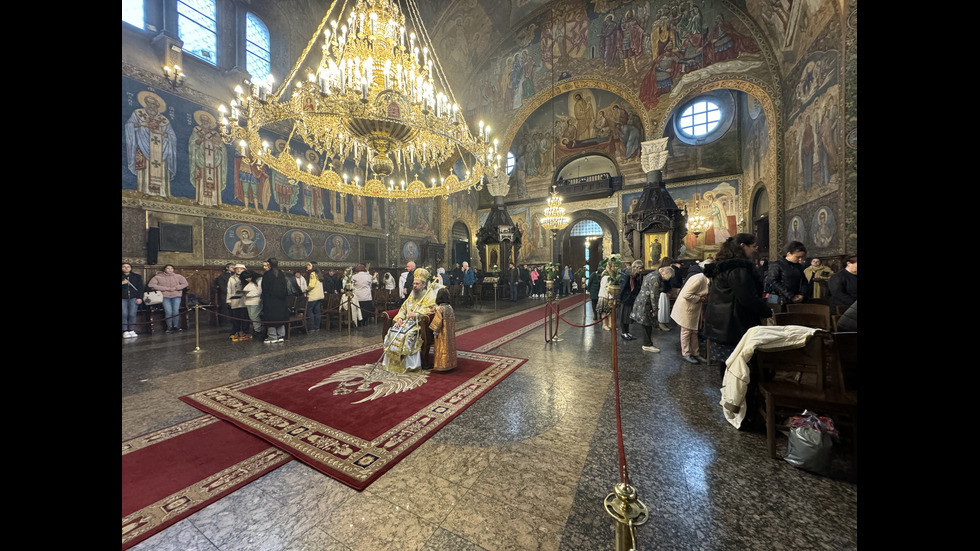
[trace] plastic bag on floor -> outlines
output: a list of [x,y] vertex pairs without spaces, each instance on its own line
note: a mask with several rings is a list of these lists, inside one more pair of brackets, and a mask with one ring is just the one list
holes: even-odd
[[839,438],[832,419],[819,416],[805,409],[801,416],[795,416],[789,419],[789,441],[788,450],[785,460],[793,466],[812,472],[826,475],[829,471],[833,441]]

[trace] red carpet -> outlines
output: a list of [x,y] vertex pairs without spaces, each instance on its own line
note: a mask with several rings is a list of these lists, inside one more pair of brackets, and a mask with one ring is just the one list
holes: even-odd
[[266,440],[320,471],[358,490],[363,489],[516,369],[527,360],[467,352],[458,352],[458,368],[446,373],[423,372],[394,375],[375,365],[381,350],[357,354],[353,352],[330,358],[329,363],[318,362],[299,366],[234,384],[184,396],[181,400]]
[[[424,390],[430,401],[421,407],[422,395],[397,404],[375,399],[353,405],[370,394],[352,390],[340,407],[348,414],[331,422],[338,426],[315,433],[313,429],[327,429],[327,423],[310,423],[302,433],[272,430],[276,423],[297,423],[286,414],[278,421],[280,403],[270,415],[262,414],[261,429],[253,428],[248,433],[230,422],[220,422],[209,414],[123,443],[123,549],[127,549],[292,459],[292,454],[300,456],[302,450],[290,448],[290,454],[270,445],[276,437],[300,442],[306,460],[328,465],[322,471],[355,488],[363,489],[521,364],[525,360],[459,352],[459,368],[451,373],[431,374],[424,385],[408,393]],[[227,391],[259,402],[282,399],[286,404],[304,400],[286,395],[290,393],[335,397],[336,382],[309,391],[310,387],[344,368],[376,361],[381,354],[379,345],[374,345],[225,387]],[[457,332],[457,350],[488,351],[543,325],[545,309],[543,305]],[[381,418],[401,415],[402,421],[387,429],[382,421],[367,421],[362,412]],[[281,385],[267,383],[316,368],[325,368]],[[562,313],[584,301],[581,294],[561,300]],[[360,461],[342,458],[349,448]],[[269,442],[251,432],[269,432]],[[206,400],[219,405],[216,393]],[[482,369],[489,372],[482,377],[472,377]],[[455,381],[457,392],[445,391]],[[374,437],[381,435],[383,441],[373,445]],[[313,413],[323,415],[322,408],[315,407]],[[416,403],[414,413],[407,404]],[[220,408],[233,411],[227,404]]]
[[292,459],[290,455],[264,441],[210,415],[201,417],[122,443],[122,535],[123,549],[130,547]]

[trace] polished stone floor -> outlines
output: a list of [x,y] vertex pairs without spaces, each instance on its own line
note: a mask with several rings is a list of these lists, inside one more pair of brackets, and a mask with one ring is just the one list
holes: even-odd
[[[620,479],[610,333],[597,326],[581,329],[562,322],[558,342],[546,343],[542,327],[489,352],[529,361],[361,493],[294,460],[134,547],[137,551],[360,550],[614,550],[616,521],[604,510],[603,501]],[[856,549],[858,534],[857,487],[847,461],[837,457],[831,477],[818,476],[767,456],[764,433],[740,432],[724,421],[720,404],[720,368],[686,363],[680,357],[678,328],[654,335],[661,354],[641,351],[641,340],[619,341],[620,394],[626,462],[630,479],[650,513],[648,522],[636,529],[639,549],[690,550]],[[232,343],[225,329],[203,326],[197,351],[194,331],[144,336],[122,341],[122,440],[202,415],[177,397],[381,341],[380,328],[372,325],[361,329],[300,334],[283,344]],[[529,299],[457,310],[457,329],[492,320],[543,301]],[[569,322],[580,325],[592,321],[588,307],[562,311]]]

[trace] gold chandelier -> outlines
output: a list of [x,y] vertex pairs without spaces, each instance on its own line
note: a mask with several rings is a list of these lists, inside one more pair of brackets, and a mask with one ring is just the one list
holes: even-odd
[[[223,139],[251,161],[269,166],[292,180],[343,193],[375,197],[402,198],[445,196],[471,188],[482,189],[482,177],[499,174],[501,159],[489,126],[480,121],[474,136],[464,121],[420,17],[415,0],[405,1],[409,25],[396,0],[356,0],[343,25],[330,17],[344,14],[347,2],[334,13],[334,1],[309,44],[278,91],[272,93],[272,82],[250,83],[248,93],[239,86],[229,108],[220,106]],[[307,79],[298,79],[289,98],[284,93],[320,36],[323,36],[322,57],[315,70],[308,70]],[[267,125],[284,122],[292,126],[283,150],[272,149],[258,131]],[[308,161],[308,151],[290,152],[292,142],[297,139],[319,154],[317,166]],[[366,182],[343,172],[346,162],[363,167]],[[460,161],[462,178],[453,168]]]
[[706,232],[711,226],[711,221],[706,217],[701,214],[699,201],[695,201],[695,210],[694,215],[689,217],[687,223],[687,228],[688,232],[693,233],[696,237],[700,234]]
[[565,216],[565,209],[561,206],[562,202],[562,197],[557,193],[556,186],[553,186],[553,190],[550,196],[547,200],[547,207],[544,211],[544,217],[540,219],[541,226],[546,229],[551,230],[553,235],[568,226],[569,222],[569,217]]

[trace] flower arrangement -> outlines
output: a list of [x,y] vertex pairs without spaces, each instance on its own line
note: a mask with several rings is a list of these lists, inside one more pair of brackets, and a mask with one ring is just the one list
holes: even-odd
[[348,267],[345,271],[342,279],[344,288],[346,290],[353,290],[353,267]]
[[559,264],[553,262],[549,262],[544,265],[543,270],[545,277],[545,281],[551,281],[555,280],[560,272],[561,268]]

